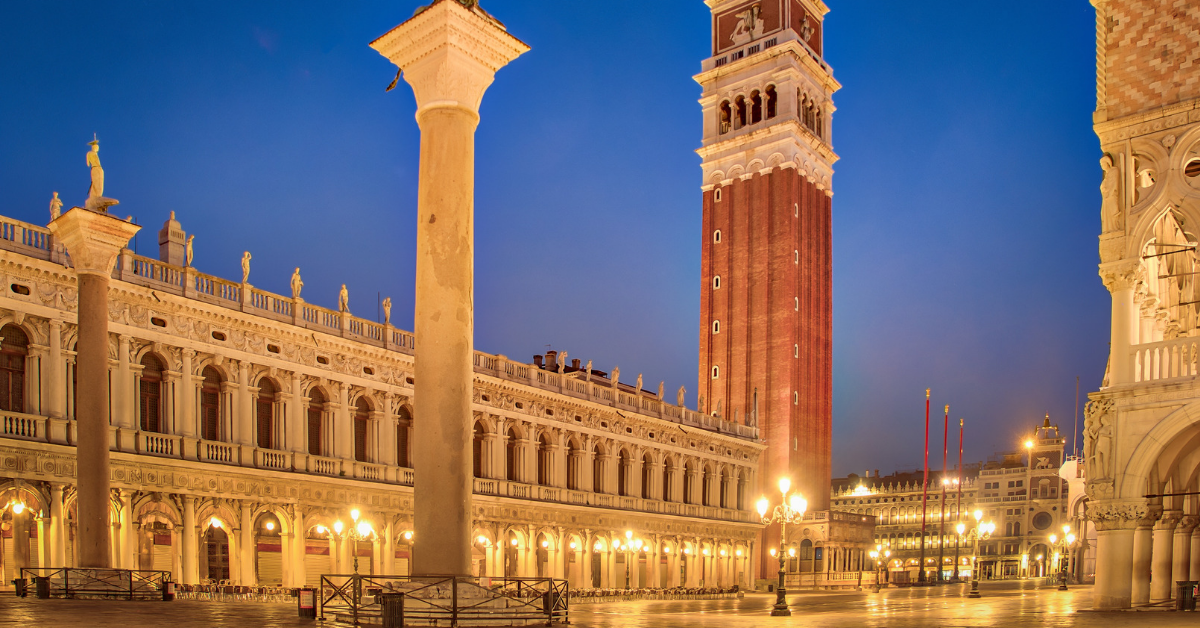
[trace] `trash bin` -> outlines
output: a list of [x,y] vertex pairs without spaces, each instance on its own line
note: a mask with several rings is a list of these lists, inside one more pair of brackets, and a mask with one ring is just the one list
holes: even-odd
[[1195,599],[1193,595],[1196,581],[1176,581],[1177,585],[1177,590],[1175,610],[1180,611],[1195,610]]
[[14,585],[16,597],[22,597],[22,598],[27,596],[27,587],[28,583],[26,579],[22,578],[17,578],[12,581]]
[[309,588],[300,588],[297,596],[298,604],[298,616],[302,618],[316,618],[316,612],[315,589]]
[[381,620],[383,628],[403,628],[404,610],[404,598],[403,594],[397,593],[382,593],[378,595],[381,606]]
[[164,583],[162,591],[162,597],[163,601],[174,601],[176,592],[176,582],[168,581]]
[[36,597],[39,599],[50,599],[50,577],[34,577],[35,589]]

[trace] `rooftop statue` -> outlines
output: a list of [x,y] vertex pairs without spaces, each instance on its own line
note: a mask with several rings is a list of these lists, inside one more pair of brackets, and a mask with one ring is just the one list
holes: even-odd
[[189,267],[192,266],[194,251],[193,246],[194,234],[188,236],[185,245],[185,265]]
[[390,325],[390,321],[392,305],[392,301],[390,297],[388,297],[383,299],[382,303],[382,307],[384,315],[384,325]]
[[91,148],[86,157],[86,162],[90,169],[91,184],[89,190],[88,196],[83,208],[107,214],[107,207],[120,203],[115,199],[103,197],[104,187],[104,174],[98,153],[99,149],[99,143],[94,134],[94,138],[89,144]]
[[291,278],[291,286],[292,298],[296,299],[300,298],[301,293],[304,283],[301,278],[299,267],[296,267]]
[[242,283],[248,283],[248,280],[250,272],[250,264],[252,257],[248,251],[245,251],[241,259],[241,263],[243,274]]
[[348,302],[348,291],[346,285],[342,284],[339,294],[338,307],[339,311],[343,313],[349,313]]
[[50,212],[52,221],[58,218],[61,214],[62,201],[59,199],[58,192],[54,191],[50,205]]

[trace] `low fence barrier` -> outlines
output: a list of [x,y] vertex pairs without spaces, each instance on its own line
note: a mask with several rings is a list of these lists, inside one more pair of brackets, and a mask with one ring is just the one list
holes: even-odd
[[134,600],[168,599],[163,595],[173,584],[170,571],[84,568],[21,568],[21,579],[31,580],[44,579],[47,596],[73,598],[78,596],[120,598]]
[[574,589],[569,592],[571,604],[583,604],[628,601],[661,600],[696,600],[729,599],[736,598],[740,591],[738,587],[729,588],[682,588],[660,589],[632,589],[628,590],[612,589]]
[[359,625],[364,618],[378,618],[383,625],[403,626],[405,621],[419,621],[424,625],[457,627],[460,621],[474,623],[484,620],[502,621],[510,625],[533,621],[549,623],[567,623],[569,599],[566,581],[552,578],[502,578],[439,576],[351,575],[321,575],[318,616],[323,620],[332,619]]

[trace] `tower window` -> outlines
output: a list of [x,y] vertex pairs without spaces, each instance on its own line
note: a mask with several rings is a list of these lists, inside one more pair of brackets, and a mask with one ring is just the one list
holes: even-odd
[[794,391],[793,395],[794,399],[794,405],[798,405],[799,398],[798,391]]
[[795,311],[799,312],[799,309],[800,301],[798,297],[795,297]]
[[717,188],[715,191],[714,196],[714,201],[719,203],[722,199],[722,192],[721,188]]
[[731,130],[732,118],[732,109],[729,101],[727,100],[722,102],[719,108],[719,128],[718,130],[719,134],[726,134]]
[[799,263],[799,257],[798,250],[794,250],[794,263],[797,264]]
[[720,333],[720,324],[719,320],[714,320],[712,324],[712,334],[716,334]]
[[756,124],[762,120],[763,108],[763,100],[761,94],[756,90],[751,93],[750,100],[750,118],[751,124]]
[[794,358],[798,358],[799,357],[798,344],[794,344]]
[[794,217],[798,217],[798,203],[794,203]]
[[712,368],[712,376],[711,374],[712,379],[719,379],[719,366],[714,365]]
[[745,99],[743,96],[739,96],[735,99],[734,106],[734,129],[739,129],[745,126],[747,121],[747,104]]
[[766,88],[766,118],[769,119],[774,118],[777,114],[777,93],[774,85],[771,85]]
[[713,242],[716,243],[720,243],[722,235],[720,230],[715,230],[713,234]]
[[721,280],[720,276],[714,276],[713,279],[713,289],[719,289],[721,286]]

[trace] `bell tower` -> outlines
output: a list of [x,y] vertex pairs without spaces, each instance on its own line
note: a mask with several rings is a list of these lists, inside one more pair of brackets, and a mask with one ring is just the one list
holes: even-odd
[[703,229],[698,392],[702,411],[742,423],[756,422],[767,445],[756,489],[777,502],[776,481],[787,475],[807,500],[810,512],[829,509],[831,441],[831,180],[836,156],[831,147],[832,94],[840,87],[823,57],[823,17],[829,10],[821,0],[705,0],[712,13],[712,53],[694,79],[702,86],[703,142],[698,152],[703,161]]

